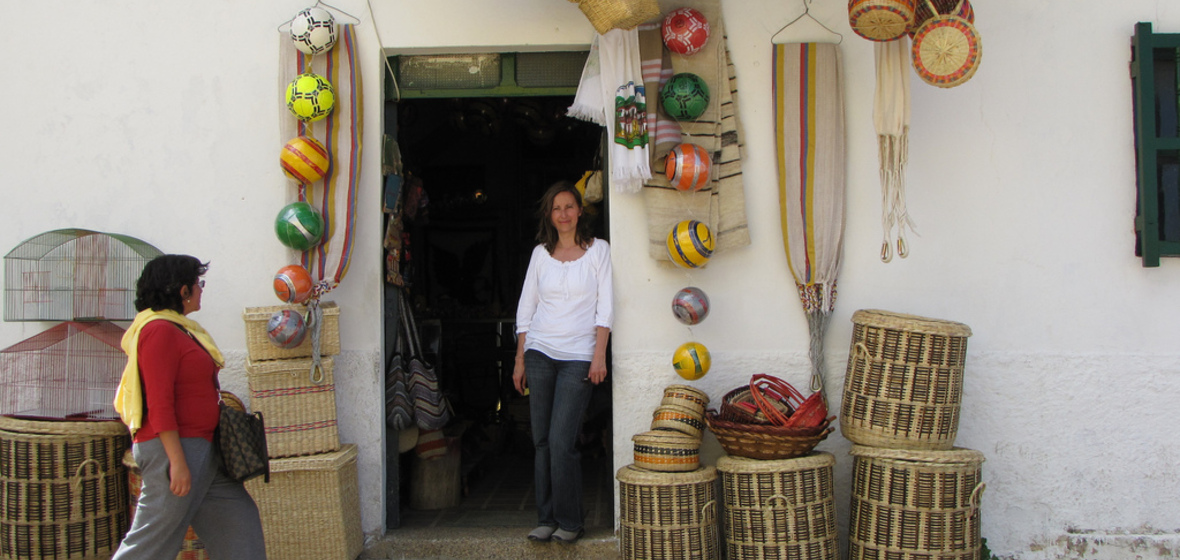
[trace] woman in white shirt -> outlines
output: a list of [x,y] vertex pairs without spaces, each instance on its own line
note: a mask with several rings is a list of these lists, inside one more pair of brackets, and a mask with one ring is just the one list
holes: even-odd
[[551,186],[541,199],[538,211],[538,246],[533,250],[522,290],[516,318],[517,348],[513,379],[516,389],[522,394],[529,389],[531,424],[535,449],[535,481],[539,526],[528,535],[529,540],[574,543],[583,533],[582,480],[580,453],[575,444],[594,386],[606,380],[606,348],[613,318],[610,250],[607,241],[592,237],[588,221],[581,220],[583,213],[582,198],[573,184],[565,180]]

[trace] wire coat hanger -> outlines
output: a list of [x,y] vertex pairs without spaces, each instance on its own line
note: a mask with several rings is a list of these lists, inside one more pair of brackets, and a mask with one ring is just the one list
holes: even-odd
[[842,43],[843,35],[833,30],[821,22],[810,14],[810,5],[813,0],[803,0],[805,10],[798,16],[779,29],[771,38],[771,42],[774,43],[776,37],[789,27],[800,21],[805,17],[811,20],[825,30],[839,38],[837,44]]
[[[351,23],[355,25],[360,23],[359,18],[335,6],[329,4],[321,0],[317,0],[317,2],[309,7],[321,7],[330,10],[354,20]],[[277,29],[281,31],[290,24],[294,18],[291,18],[279,25]]]

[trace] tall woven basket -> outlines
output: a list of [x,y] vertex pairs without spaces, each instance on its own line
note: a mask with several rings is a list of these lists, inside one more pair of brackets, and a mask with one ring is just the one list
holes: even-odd
[[122,458],[130,443],[128,431],[121,422],[49,422],[25,420],[0,416],[0,503],[4,507],[0,519],[0,559],[9,560],[55,559],[60,560],[87,560],[110,557],[128,528],[128,481]]
[[853,477],[849,536],[849,560],[977,560],[980,550],[980,500],[985,487],[980,473],[984,455],[977,451],[961,448],[944,451],[915,451],[879,448],[854,445],[850,452],[855,458]]
[[298,456],[337,451],[340,447],[333,370],[335,361],[330,357],[322,357],[319,370],[312,374],[311,369],[313,363],[311,359],[266,360],[262,361],[247,360],[246,366],[252,410],[263,414],[269,457],[276,458]]
[[716,460],[722,486],[726,554],[731,559],[785,560],[789,559],[836,560],[839,554],[834,498],[833,471],[835,459],[829,452],[815,452],[802,457],[780,460],[761,460],[730,456],[724,456]]
[[717,510],[716,469],[709,465],[690,472],[670,473],[654,472],[628,465],[618,471],[620,510],[620,541],[622,558],[630,560],[678,560],[687,559],[720,560],[721,554],[718,537]]
[[859,310],[853,314],[854,329],[845,379],[840,421],[842,434],[853,443],[871,446],[907,449],[945,450],[952,447],[957,433],[962,395],[962,385],[967,343],[972,330],[961,323],[877,310]]

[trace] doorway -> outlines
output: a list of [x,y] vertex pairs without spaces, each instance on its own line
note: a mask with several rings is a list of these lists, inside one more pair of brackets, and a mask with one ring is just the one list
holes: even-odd
[[[546,90],[546,94],[472,95],[407,97],[387,105],[386,137],[396,140],[403,180],[401,187],[401,254],[396,265],[403,285],[387,291],[400,291],[415,320],[425,360],[434,366],[454,416],[442,433],[448,442],[448,455],[435,464],[423,459],[416,449],[398,452],[399,433],[388,430],[390,472],[386,484],[397,487],[386,496],[396,501],[386,510],[389,529],[433,527],[533,527],[536,522],[532,482],[532,449],[527,397],[515,393],[511,379],[515,353],[515,309],[536,233],[536,203],[546,188],[558,180],[577,181],[585,172],[601,167],[602,127],[564,116],[574,97]],[[587,525],[613,526],[613,481],[610,424],[611,395],[608,383],[596,388],[578,443],[583,455]],[[606,201],[587,205],[585,219],[592,220],[596,237],[609,239]],[[398,323],[395,297],[386,299],[386,338],[388,347]],[[431,468],[457,468],[457,478],[449,471],[442,477]],[[387,357],[397,349],[386,347]]]

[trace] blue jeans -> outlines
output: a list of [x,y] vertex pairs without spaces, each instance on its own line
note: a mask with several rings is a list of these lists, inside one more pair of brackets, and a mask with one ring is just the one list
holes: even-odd
[[529,395],[532,433],[535,450],[535,490],[539,524],[569,531],[577,531],[583,528],[582,483],[581,455],[576,445],[583,418],[592,394],[593,384],[587,380],[591,362],[555,360],[536,350],[528,350],[524,359]]

